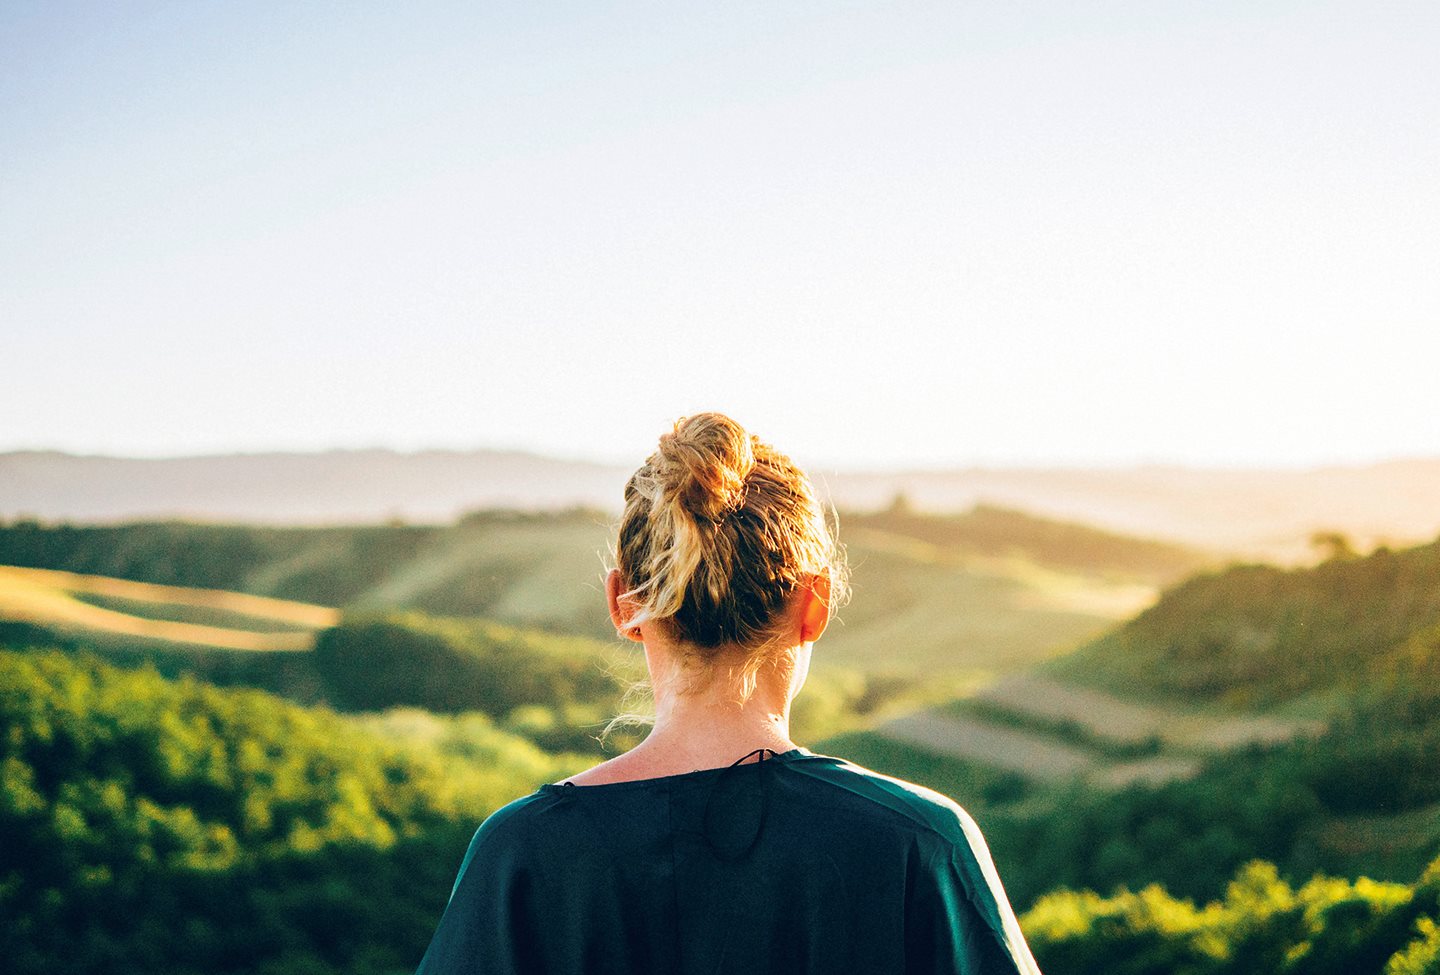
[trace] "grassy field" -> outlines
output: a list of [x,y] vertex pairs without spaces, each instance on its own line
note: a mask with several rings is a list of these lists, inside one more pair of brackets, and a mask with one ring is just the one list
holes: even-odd
[[0,565],[0,618],[30,623],[62,633],[80,635],[101,640],[121,639],[250,651],[302,651],[312,648],[316,631],[332,625],[340,618],[336,610],[314,605],[235,592],[153,584],[87,574]]
[[993,675],[1018,671],[1090,640],[1156,597],[1154,588],[1046,568],[1017,555],[1003,560],[965,555],[872,532],[856,532],[848,544],[852,567],[853,597],[819,647],[816,659],[864,669],[891,669],[909,672],[963,672]]
[[415,608],[440,615],[483,616],[513,624],[600,637],[614,636],[605,606],[603,580],[606,569],[608,525],[600,515],[581,512],[544,517],[507,516],[501,513],[467,519],[436,537],[413,558],[393,566],[382,579],[355,598],[350,608],[368,610]]

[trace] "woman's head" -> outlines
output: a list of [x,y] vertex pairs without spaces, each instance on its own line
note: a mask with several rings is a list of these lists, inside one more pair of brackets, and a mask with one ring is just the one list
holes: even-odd
[[623,596],[631,611],[627,626],[658,625],[672,639],[707,660],[726,650],[741,649],[761,658],[777,638],[796,593],[816,592],[830,613],[845,595],[845,562],[807,477],[785,456],[721,413],[705,413],[680,419],[627,484],[616,558]]

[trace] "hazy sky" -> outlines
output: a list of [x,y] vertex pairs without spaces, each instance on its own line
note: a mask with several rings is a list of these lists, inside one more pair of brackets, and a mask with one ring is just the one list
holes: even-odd
[[797,456],[839,464],[1307,463],[1440,453],[1440,3],[1300,2],[740,3],[56,3],[0,4],[0,446],[146,454],[371,446],[506,446],[633,462],[677,414],[723,408]]

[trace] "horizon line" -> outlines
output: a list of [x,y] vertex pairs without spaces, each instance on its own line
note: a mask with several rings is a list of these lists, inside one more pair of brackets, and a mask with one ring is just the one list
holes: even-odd
[[[1432,454],[1394,454],[1360,458],[1340,458],[1264,461],[1201,461],[1172,458],[1145,457],[1123,460],[1004,460],[904,461],[881,465],[825,460],[799,462],[803,469],[850,475],[917,475],[965,472],[1076,472],[1174,470],[1217,472],[1302,472],[1342,469],[1362,469],[1421,463],[1440,463],[1440,449]],[[603,457],[551,452],[532,447],[487,445],[414,447],[370,445],[311,448],[246,448],[170,453],[111,453],[69,449],[61,447],[0,446],[0,458],[28,455],[51,455],[80,460],[156,463],[253,458],[294,458],[370,454],[411,457],[430,455],[472,456],[485,454],[517,456],[546,461],[603,468],[632,469],[636,462]]]

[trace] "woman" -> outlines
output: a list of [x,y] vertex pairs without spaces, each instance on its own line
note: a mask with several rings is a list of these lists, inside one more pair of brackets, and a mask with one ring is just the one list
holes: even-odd
[[707,413],[680,420],[627,484],[615,566],[606,579],[610,616],[620,634],[643,645],[655,700],[654,730],[633,750],[503,807],[478,829],[419,973],[747,973],[1038,973],[976,826],[956,804],[938,794],[796,746],[788,734],[789,705],[805,680],[812,649],[845,592],[844,564],[811,485],[790,460],[722,414]]

